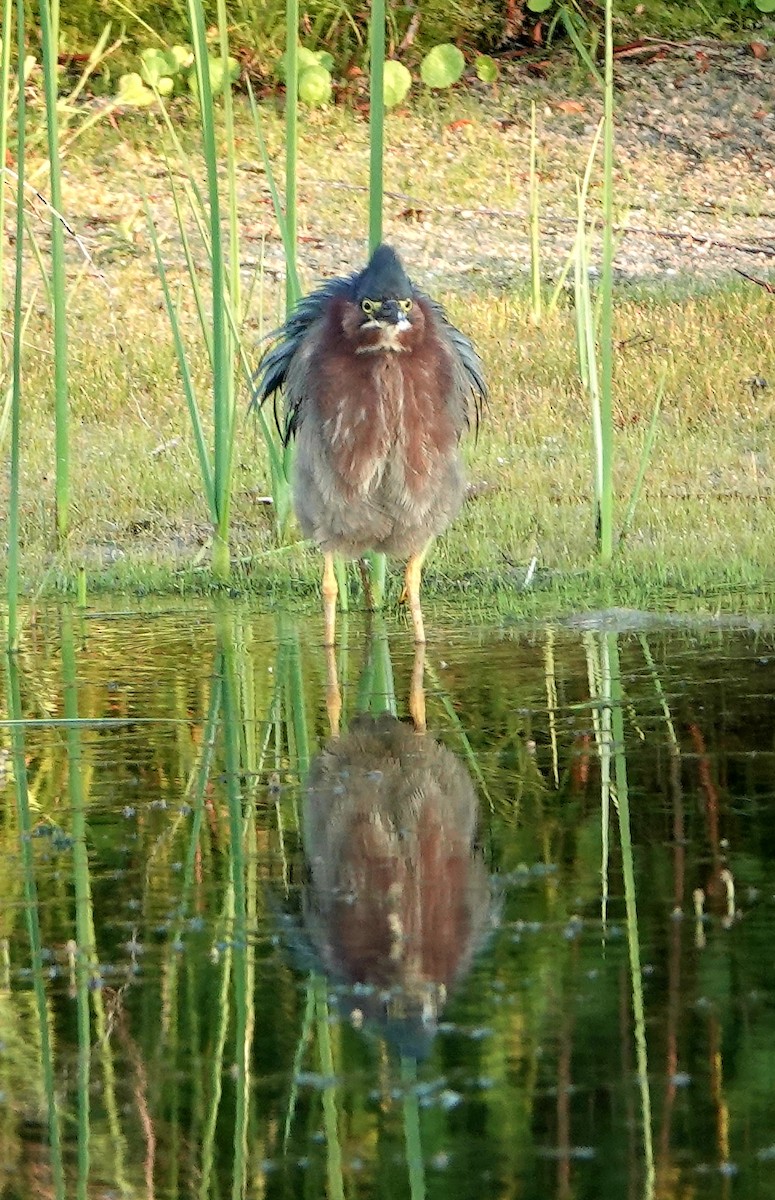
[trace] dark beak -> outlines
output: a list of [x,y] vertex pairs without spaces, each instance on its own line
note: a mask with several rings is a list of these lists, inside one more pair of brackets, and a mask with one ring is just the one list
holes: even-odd
[[395,300],[387,299],[381,303],[376,315],[378,319],[386,323],[393,324],[398,324],[401,313]]

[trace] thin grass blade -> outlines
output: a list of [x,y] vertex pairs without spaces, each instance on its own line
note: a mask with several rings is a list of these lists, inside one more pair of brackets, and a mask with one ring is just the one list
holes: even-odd
[[248,83],[248,94],[255,131],[271,197],[274,212],[282,240],[288,280],[292,286],[293,305],[301,294],[296,257],[296,233],[295,222],[292,228],[287,219],[287,211],[282,202],[261,126],[261,120],[252,86]]
[[[13,21],[13,0],[2,0],[2,27],[3,34],[0,47],[0,165],[4,166],[7,162],[10,109],[11,52]],[[5,237],[2,232],[5,228],[5,180],[0,176],[0,245],[0,314],[5,311],[4,296],[4,265]],[[22,90],[21,85],[23,74],[23,54],[18,65],[19,92]],[[21,141],[22,134],[17,125],[18,135]],[[0,367],[3,361],[0,349]]]
[[637,1067],[637,1079],[641,1102],[644,1166],[644,1200],[653,1200],[655,1185],[655,1168],[653,1146],[650,1088],[648,1073],[648,1050],[646,1038],[646,1024],[637,907],[637,897],[631,832],[623,712],[623,696],[617,634],[607,632],[603,635],[602,650],[605,671],[610,684],[610,709],[615,781],[625,899],[626,921],[632,993],[633,1019]]
[[620,541],[625,537],[631,525],[635,513],[657,432],[667,373],[667,365],[665,365],[660,379],[655,398],[654,406],[641,453],[638,472],[620,532]]
[[613,182],[614,126],[612,0],[605,0],[605,74],[603,136],[603,245],[601,275],[600,382],[601,417],[602,487],[600,506],[599,545],[601,564],[610,564],[613,552],[613,510],[614,502],[613,479],[613,269],[614,247],[613,214]]
[[537,163],[537,142],[536,109],[535,101],[531,101],[531,119],[529,165],[529,207],[532,317],[534,324],[539,324],[542,316],[542,293],[540,247],[539,190]]
[[578,55],[601,88],[605,86],[604,81],[582,38],[576,23],[577,19],[564,4],[557,14]]
[[[213,494],[216,516],[212,553],[212,568],[214,577],[222,582],[228,578],[230,571],[228,530],[231,484],[229,472],[232,413],[234,403],[231,340],[225,315],[224,294],[226,289],[218,175],[219,160],[215,129],[215,109],[212,92],[204,16],[201,0],[187,0],[196,75],[203,150],[207,175],[208,210],[210,239],[213,364],[213,414],[214,436],[213,471]],[[227,63],[223,61],[224,90],[231,87]]]
[[369,249],[371,253],[381,242],[383,235],[384,144],[384,116],[385,10],[384,0],[372,0],[369,29],[369,52],[370,58],[369,97],[370,101],[369,114],[370,166],[369,177]]
[[58,86],[58,7],[45,0],[39,0],[42,58],[46,115],[51,207],[51,269],[53,302],[53,314],[55,438],[55,518],[57,534],[60,542],[66,537],[69,529],[70,471],[68,377],[68,339],[64,245],[64,230],[57,214],[62,212],[61,162],[59,149],[57,100]]
[[[61,1127],[57,1091],[59,1080],[57,1075],[47,996],[44,981],[44,968],[38,897],[35,872],[34,843],[28,781],[24,721],[17,658],[9,655],[7,661],[8,710],[12,722],[10,732],[19,834],[19,856],[23,886],[24,906],[30,952],[32,982],[35,998],[42,1071],[46,1101],[48,1134],[48,1152],[51,1176],[48,1184],[56,1200],[65,1200],[65,1187]],[[23,7],[20,2],[17,6],[20,28],[23,29]]]
[[[8,518],[8,561],[7,574],[8,626],[7,630],[9,651],[18,651],[19,556],[21,415],[22,391],[23,280],[24,214],[24,182],[26,159],[26,103],[23,83],[25,14],[23,0],[17,0],[17,46],[19,78],[19,94],[17,104],[17,174],[15,272],[13,312],[10,488]],[[9,21],[5,40],[9,42],[11,25]],[[4,183],[0,181],[0,191],[4,190]],[[4,115],[0,123],[6,124]]]
[[185,397],[192,425],[202,481],[211,521],[215,524],[217,520],[217,510],[213,472],[203,430],[199,407],[176,307],[170,291],[167,275],[152,215],[146,197],[144,203],[147,223],[153,247],[171,329]]
[[286,312],[290,312],[299,298],[298,283],[297,250],[298,235],[297,224],[298,93],[298,61],[299,5],[298,0],[286,0],[286,71],[285,214],[287,237],[284,241],[286,264]]

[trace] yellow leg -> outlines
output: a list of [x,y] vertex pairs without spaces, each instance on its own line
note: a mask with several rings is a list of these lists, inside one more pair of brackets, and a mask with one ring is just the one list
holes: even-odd
[[336,608],[338,593],[333,554],[325,552],[322,585],[324,608],[325,646],[334,646],[335,640]]
[[406,565],[404,589],[402,597],[409,605],[415,636],[415,642],[420,644],[425,642],[424,626],[420,602],[420,588],[422,567],[430,542],[422,551],[410,557]]
[[335,650],[334,646],[328,646],[326,650],[327,670],[327,682],[326,705],[331,737],[339,737],[342,700],[339,684]]
[[416,732],[422,734],[426,732],[426,712],[424,684],[425,646],[419,642],[415,647],[415,653],[409,698],[409,708]]

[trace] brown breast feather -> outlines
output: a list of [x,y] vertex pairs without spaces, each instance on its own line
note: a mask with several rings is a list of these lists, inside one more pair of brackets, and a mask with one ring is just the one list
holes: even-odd
[[450,353],[441,340],[434,317],[424,301],[417,301],[412,327],[401,335],[402,350],[373,350],[377,331],[358,332],[359,313],[355,305],[340,297],[331,304],[320,340],[326,351],[317,369],[312,392],[333,467],[349,492],[354,495],[367,488],[391,454],[403,455],[407,488],[418,497],[425,489],[436,462],[454,452],[459,435],[449,403],[454,384]]

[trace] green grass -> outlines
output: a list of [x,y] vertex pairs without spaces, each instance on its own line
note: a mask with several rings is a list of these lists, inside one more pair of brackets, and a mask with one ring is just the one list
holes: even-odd
[[[478,443],[468,442],[469,476],[478,493],[446,536],[439,541],[428,563],[428,589],[448,598],[464,592],[513,598],[533,556],[538,556],[537,596],[550,579],[555,604],[566,588],[573,605],[579,574],[596,590],[611,585],[611,602],[631,603],[636,595],[658,605],[661,589],[743,585],[775,577],[775,464],[768,450],[775,398],[770,390],[754,391],[745,381],[755,374],[775,379],[775,338],[768,295],[745,287],[692,296],[651,293],[617,297],[614,327],[616,351],[616,492],[628,497],[636,476],[653,397],[665,359],[668,364],[662,417],[638,512],[609,574],[595,565],[588,423],[576,369],[572,311],[562,308],[536,329],[531,320],[528,287],[510,297],[443,295],[452,316],[473,333],[487,366],[493,396]],[[73,439],[81,468],[73,481],[74,527],[65,551],[55,554],[47,513],[54,498],[46,360],[29,360],[22,488],[22,577],[28,589],[60,584],[81,560],[87,565],[89,589],[174,590],[209,586],[206,555],[200,572],[191,567],[199,548],[207,545],[209,522],[171,348],[158,340],[159,307],[140,304],[135,287],[121,338],[130,351],[119,353],[109,329],[74,342],[72,361]],[[268,490],[268,464],[255,424],[245,413],[238,423],[232,533],[236,586],[266,591],[312,593],[319,576],[319,555],[289,536],[289,544],[277,547],[271,513],[258,499]],[[98,292],[80,294],[80,326],[97,331]],[[42,345],[50,335],[45,321],[29,330],[29,341]],[[641,335],[653,339],[645,345],[628,341]]]
[[[770,449],[775,390],[750,387],[754,375],[775,383],[775,335],[772,297],[748,283],[702,289],[620,286],[614,298],[614,481],[618,528],[635,481],[655,395],[667,363],[662,411],[641,498],[625,542],[606,571],[595,562],[589,422],[576,362],[574,313],[567,296],[535,326],[528,275],[517,285],[518,264],[497,278],[476,266],[465,216],[446,211],[486,202],[516,211],[526,231],[529,105],[508,137],[494,133],[490,110],[468,95],[434,104],[425,99],[406,115],[391,115],[386,126],[387,189],[408,190],[428,207],[423,219],[435,231],[429,240],[399,215],[405,201],[388,199],[385,234],[403,249],[414,276],[446,304],[453,319],[473,337],[485,361],[492,397],[478,442],[468,441],[469,476],[477,494],[428,559],[426,593],[440,605],[533,613],[615,603],[645,607],[772,608],[763,587],[775,578],[775,463]],[[51,329],[45,312],[35,311],[25,335],[25,405],[22,452],[21,572],[26,593],[74,589],[80,563],[86,566],[88,591],[173,592],[209,589],[209,521],[195,449],[141,207],[140,177],[154,209],[185,333],[192,335],[198,319],[175,229],[155,127],[147,115],[122,117],[119,130],[89,131],[68,161],[65,209],[77,229],[87,229],[104,281],[85,276],[68,294],[73,461],[71,533],[60,549],[53,535],[54,476]],[[239,382],[231,534],[234,589],[317,601],[320,560],[290,526],[285,544],[278,545],[271,509],[260,501],[271,489],[265,446]],[[341,247],[341,268],[357,265],[367,221],[368,135],[364,121],[339,110],[305,117],[300,126],[300,230]],[[240,234],[245,262],[277,261],[274,220],[250,119],[236,114]],[[265,269],[245,326],[248,345],[283,317],[283,279]],[[550,179],[552,212],[574,212],[573,172],[583,165],[589,141],[552,151],[546,169],[568,182],[560,188]],[[318,252],[314,238],[302,244],[303,286],[315,282]],[[617,179],[617,204],[630,205],[643,185],[642,176]],[[282,122],[270,113],[265,122],[269,154],[282,156]],[[190,359],[196,387],[206,389],[210,365],[203,347]],[[197,131],[177,125],[195,173]],[[83,267],[73,246],[67,249],[71,279]],[[533,557],[537,562],[532,588],[521,590]],[[0,480],[0,511],[7,512],[7,478]],[[387,600],[396,597],[399,571],[392,571]],[[331,187],[343,178],[363,191]],[[24,286],[32,287],[36,269],[31,261]],[[450,244],[448,230],[459,231],[460,246]],[[211,439],[211,414],[204,413],[205,434]],[[450,134],[451,120],[472,121]],[[421,153],[428,170],[413,169]],[[436,260],[427,245],[442,247]]]

